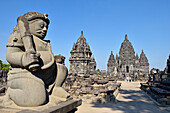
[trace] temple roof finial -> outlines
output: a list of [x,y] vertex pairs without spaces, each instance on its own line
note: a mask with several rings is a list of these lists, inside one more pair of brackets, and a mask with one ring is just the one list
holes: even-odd
[[139,57],[137,53],[136,55],[136,59],[139,59]]
[[116,53],[116,59],[118,59],[118,55]]
[[81,35],[83,35],[83,29],[81,32]]
[[129,40],[127,38],[127,34],[125,34],[125,40]]

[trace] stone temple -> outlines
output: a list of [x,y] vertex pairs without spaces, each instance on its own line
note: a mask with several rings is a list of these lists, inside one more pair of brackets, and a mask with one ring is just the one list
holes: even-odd
[[120,56],[116,55],[116,59],[114,56],[112,52],[112,50],[108,61],[107,68],[107,73],[114,76],[117,76],[123,79],[126,77],[132,77],[132,79],[139,79],[148,78],[149,70],[149,66],[148,59],[142,49],[142,51],[139,58],[137,53],[135,56],[135,52],[133,47],[131,43],[128,39],[126,33],[125,38],[125,39],[121,45],[120,52],[119,50],[119,55]]
[[81,35],[78,39],[76,43],[74,43],[73,47],[70,53],[71,53],[71,56],[69,60],[70,62],[70,68],[69,73],[75,74],[82,75],[82,76],[88,74],[94,74],[96,71],[96,62],[93,55],[93,57],[91,57],[92,55],[92,53],[88,44],[87,42],[86,44],[86,40],[84,36],[83,35],[83,31],[81,31]]

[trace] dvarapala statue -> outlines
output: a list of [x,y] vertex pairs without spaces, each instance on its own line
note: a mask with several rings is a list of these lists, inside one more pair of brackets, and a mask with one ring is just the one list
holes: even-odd
[[65,101],[70,98],[70,95],[61,87],[65,80],[68,72],[67,68],[63,64],[57,63],[54,59],[53,53],[52,53],[50,45],[50,41],[44,39],[46,35],[49,23],[48,14],[43,14],[36,12],[29,12],[21,16],[19,16],[17,20],[17,24],[14,28],[13,32],[10,34],[7,46],[6,60],[11,64],[11,69],[8,74],[7,83],[8,88],[6,94],[4,101],[4,105],[9,106],[13,104],[19,106],[26,107],[39,106],[44,105],[52,101],[52,102],[57,103],[61,101]]

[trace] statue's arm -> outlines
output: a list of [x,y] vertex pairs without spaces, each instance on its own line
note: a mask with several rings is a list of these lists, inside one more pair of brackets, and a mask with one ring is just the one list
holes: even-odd
[[37,64],[39,63],[38,57],[41,55],[35,53],[27,52],[22,51],[20,48],[16,47],[7,47],[7,51],[6,56],[7,61],[13,66],[18,67],[31,69],[28,67],[35,64]]

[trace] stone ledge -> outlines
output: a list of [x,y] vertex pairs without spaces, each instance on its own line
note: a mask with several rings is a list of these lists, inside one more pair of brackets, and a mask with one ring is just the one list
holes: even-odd
[[69,100],[65,102],[63,102],[55,106],[50,107],[41,111],[37,110],[39,111],[28,109],[24,110],[19,110],[8,108],[1,107],[0,109],[0,113],[73,113],[78,109],[76,108],[82,104],[82,100],[80,99],[72,99],[74,100]]

